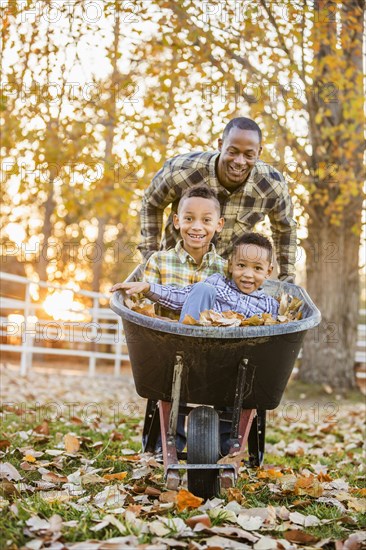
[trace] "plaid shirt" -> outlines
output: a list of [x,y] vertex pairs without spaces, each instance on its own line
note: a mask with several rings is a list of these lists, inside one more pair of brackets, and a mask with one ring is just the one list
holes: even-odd
[[227,258],[232,250],[234,240],[250,230],[268,214],[270,220],[273,239],[280,268],[279,279],[295,274],[296,234],[296,223],[293,218],[293,209],[286,182],[282,174],[273,167],[258,160],[244,185],[231,193],[219,183],[216,173],[216,162],[220,152],[196,152],[177,156],[167,161],[153,179],[151,184],[145,192],[141,210],[141,225],[142,241],[139,248],[144,257],[148,258],[151,253],[159,248],[163,226],[163,212],[171,203],[172,211],[165,226],[161,248],[172,248],[180,237],[172,222],[173,212],[176,212],[178,203],[183,191],[197,183],[206,183],[216,191],[222,210],[222,215],[225,219],[225,225],[222,231],[214,241],[219,254]]
[[178,241],[175,248],[154,253],[149,259],[145,267],[143,279],[150,283],[159,283],[163,285],[172,285],[182,287],[202,281],[214,273],[226,273],[227,261],[218,255],[213,244],[211,244],[209,250],[203,257],[200,265],[185,251],[182,245],[182,241]]
[[[220,274],[214,274],[206,279],[204,282],[210,284],[216,288],[216,300],[213,309],[217,312],[221,312],[231,310],[249,317],[255,315],[260,315],[264,313],[271,313],[274,318],[278,316],[279,304],[277,300],[260,290],[256,290],[250,294],[245,294],[241,292],[233,281]],[[190,285],[183,288],[178,288],[171,286],[165,286],[157,284],[151,284],[150,290],[146,295],[151,301],[156,301],[165,307],[178,311],[182,309],[183,305],[191,290],[193,285]]]

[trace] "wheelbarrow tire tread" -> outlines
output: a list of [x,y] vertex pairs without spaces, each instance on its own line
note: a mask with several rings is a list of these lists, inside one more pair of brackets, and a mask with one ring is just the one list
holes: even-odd
[[[216,464],[220,456],[219,416],[213,408],[206,406],[200,406],[193,409],[188,416],[187,445],[187,464]],[[205,499],[218,495],[220,491],[219,470],[209,470],[199,469],[199,470],[187,470],[188,488],[190,492]]]

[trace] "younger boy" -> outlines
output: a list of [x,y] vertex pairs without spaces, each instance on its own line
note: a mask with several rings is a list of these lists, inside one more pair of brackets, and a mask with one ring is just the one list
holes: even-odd
[[181,323],[188,314],[198,320],[201,312],[207,309],[212,309],[217,312],[231,310],[242,314],[248,317],[265,313],[271,313],[273,317],[277,317],[279,305],[275,299],[261,290],[261,285],[270,275],[272,271],[272,246],[270,242],[265,236],[255,233],[247,233],[235,242],[228,268],[230,279],[218,273],[208,277],[204,282],[195,284],[180,288],[145,282],[127,283],[121,283],[114,286],[111,290],[125,289],[127,294],[141,293],[151,300],[171,309],[181,311],[180,318]]

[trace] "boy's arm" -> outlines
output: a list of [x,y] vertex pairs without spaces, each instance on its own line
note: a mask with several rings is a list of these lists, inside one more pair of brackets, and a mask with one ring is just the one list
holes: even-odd
[[140,214],[141,232],[142,240],[138,247],[144,259],[148,259],[153,252],[159,250],[163,224],[163,213],[166,207],[174,201],[177,197],[173,184],[171,165],[171,160],[164,163],[162,168],[154,177],[149,187],[145,191],[141,207]]
[[190,285],[182,288],[178,288],[173,286],[167,286],[153,283],[149,285],[151,289],[145,294],[147,298],[164,306],[170,309],[177,311],[181,310],[186,299],[190,292],[193,285]]
[[119,290],[124,290],[127,295],[138,294],[142,294],[149,299],[162,305],[170,309],[178,311],[182,309],[184,302],[192,287],[192,285],[186,286],[188,287],[179,288],[172,286],[165,286],[160,284],[141,281],[143,282],[128,282],[115,284],[110,290],[112,292]]

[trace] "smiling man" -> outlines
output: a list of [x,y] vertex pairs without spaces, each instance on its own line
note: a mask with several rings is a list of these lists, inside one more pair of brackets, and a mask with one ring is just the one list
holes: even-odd
[[[221,139],[218,140],[218,151],[202,152],[194,152],[177,156],[165,162],[162,168],[155,176],[145,193],[141,209],[141,225],[142,241],[139,248],[145,260],[155,251],[161,248],[171,249],[180,238],[179,233],[173,222],[179,200],[184,190],[198,183],[204,183],[213,188],[216,193],[221,206],[225,224],[215,243],[217,252],[225,258],[229,256],[233,249],[234,242],[244,234],[252,230],[256,224],[264,219],[265,215],[269,217],[279,270],[279,278],[283,280],[294,281],[295,273],[296,237],[296,223],[293,218],[293,209],[286,182],[282,174],[273,167],[259,160],[262,149],[262,133],[256,122],[243,116],[231,120],[225,128]],[[170,204],[173,208],[163,230],[163,212]]]

